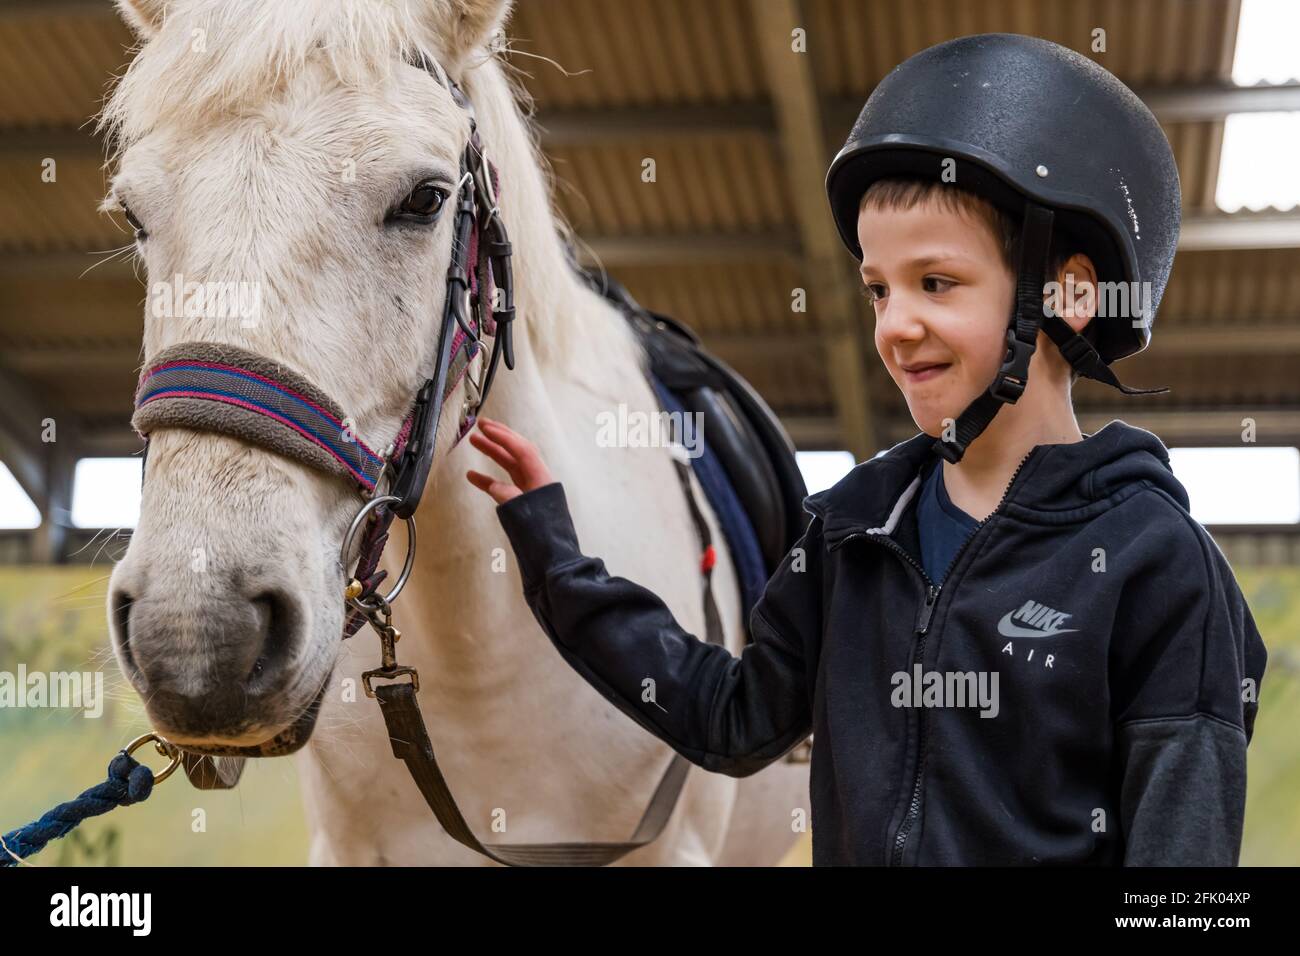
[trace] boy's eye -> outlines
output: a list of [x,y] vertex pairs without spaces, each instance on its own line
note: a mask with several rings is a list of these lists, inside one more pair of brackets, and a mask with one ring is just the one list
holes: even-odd
[[923,280],[923,287],[925,292],[940,293],[957,284],[951,280],[944,279],[936,276],[926,276]]
[[873,303],[883,298],[887,295],[887,288],[881,283],[873,283],[865,283],[862,292],[863,296]]

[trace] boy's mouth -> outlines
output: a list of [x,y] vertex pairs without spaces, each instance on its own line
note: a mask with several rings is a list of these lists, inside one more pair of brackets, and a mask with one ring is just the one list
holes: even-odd
[[905,364],[901,366],[908,383],[920,383],[936,377],[948,369],[951,363],[915,363],[909,365]]

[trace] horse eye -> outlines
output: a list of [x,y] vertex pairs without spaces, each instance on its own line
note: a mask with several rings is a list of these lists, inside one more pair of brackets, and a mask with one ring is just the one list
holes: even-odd
[[136,238],[141,240],[147,237],[147,232],[141,222],[138,218],[124,202],[121,206],[125,219],[135,232]]
[[436,216],[441,212],[447,193],[432,181],[424,181],[417,185],[405,198],[400,207],[400,213],[405,216],[425,219]]

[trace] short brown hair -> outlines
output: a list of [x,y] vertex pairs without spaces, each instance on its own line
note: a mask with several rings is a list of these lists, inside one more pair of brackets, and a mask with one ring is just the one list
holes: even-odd
[[[971,216],[984,223],[998,241],[1003,263],[1012,275],[1016,275],[1020,227],[1007,212],[980,196],[957,185],[919,177],[895,176],[876,180],[865,191],[859,204],[859,214],[864,208],[898,210],[906,210],[928,202],[935,202],[948,211]],[[1054,230],[1049,252],[1048,281],[1053,281],[1061,269],[1076,251],[1074,240],[1058,228]],[[1091,321],[1082,333],[1095,348],[1095,326]],[[1071,386],[1080,375],[1071,370]]]

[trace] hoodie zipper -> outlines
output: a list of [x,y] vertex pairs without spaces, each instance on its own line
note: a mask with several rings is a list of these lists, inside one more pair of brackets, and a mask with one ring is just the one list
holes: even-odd
[[[854,531],[835,543],[830,549],[834,551],[853,538],[864,537],[894,552],[918,572],[926,588],[925,599],[919,610],[914,628],[915,639],[909,664],[909,672],[914,671],[916,663],[922,660],[932,615],[944,585],[934,583],[917,560],[889,536],[874,534],[864,531]],[[907,839],[919,815],[924,775],[923,757],[925,750],[926,729],[925,708],[918,710],[918,730],[911,795],[907,811],[895,835],[890,861],[891,866],[901,866]],[[1000,513],[1019,474],[1033,453],[1032,449],[1021,460],[1011,477],[998,504],[993,511],[976,525],[946,567],[943,577],[945,582],[953,566],[992,517]]]
[[[926,729],[925,711],[922,707],[918,712],[918,729],[916,755],[916,765],[911,796],[907,811],[895,837],[891,862],[893,866],[901,866],[903,853],[908,836],[919,815],[923,778],[923,755],[925,751]],[[942,585],[927,584],[927,599],[922,607],[914,630],[916,637],[908,672],[913,673],[918,662],[922,662],[930,621],[935,604],[942,589]]]

